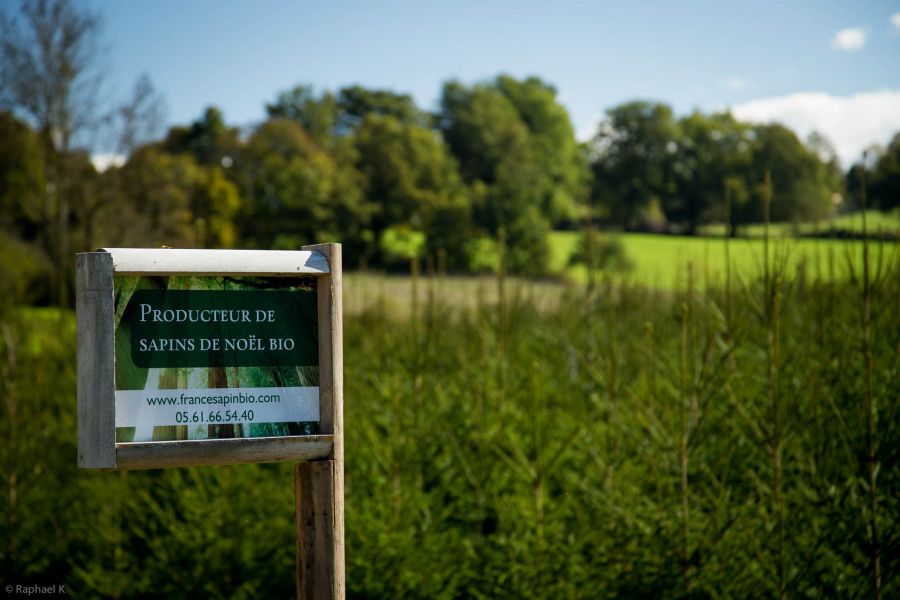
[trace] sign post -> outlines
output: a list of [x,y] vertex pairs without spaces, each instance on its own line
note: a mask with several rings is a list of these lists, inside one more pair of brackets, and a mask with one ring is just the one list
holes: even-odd
[[342,305],[341,300],[341,245],[321,244],[293,251],[109,249],[77,255],[76,298],[78,341],[78,466],[83,468],[130,469],[284,461],[296,462],[297,592],[301,598],[340,598],[344,597]]
[[304,247],[304,249],[322,252],[333,267],[327,282],[317,288],[318,299],[320,355],[320,385],[321,431],[333,436],[332,456],[326,460],[298,463],[295,467],[295,509],[297,549],[297,597],[310,600],[322,598],[345,598],[344,547],[344,465],[343,424],[343,356],[341,247],[338,243]]

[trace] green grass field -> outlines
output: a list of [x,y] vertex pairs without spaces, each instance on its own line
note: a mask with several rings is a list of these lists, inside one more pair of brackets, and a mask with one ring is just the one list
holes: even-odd
[[[704,287],[723,286],[726,275],[725,241],[721,238],[655,235],[651,234],[613,234],[622,243],[626,256],[633,266],[630,271],[609,273],[616,281],[664,291],[682,290],[687,284],[688,264],[692,265],[695,284]],[[423,305],[431,297],[460,308],[474,309],[485,304],[496,304],[498,297],[497,277],[491,275],[473,276],[421,277],[415,285],[410,277],[367,272],[354,272],[345,274],[344,295],[345,311],[354,315],[378,309],[397,316],[409,316],[415,295]],[[803,271],[808,278],[826,281],[847,281],[859,278],[861,271],[863,243],[858,240],[795,238],[776,237],[770,241],[770,264],[786,277],[795,277]],[[583,264],[571,265],[570,260],[578,245],[580,233],[556,231],[550,234],[550,269],[555,279],[533,280],[514,277],[507,278],[507,293],[510,298],[529,303],[540,310],[555,309],[568,291],[588,283],[588,270]],[[763,275],[764,240],[759,238],[738,238],[728,242],[735,285],[748,285]],[[869,244],[872,271],[876,276],[900,260],[900,243],[893,241],[874,241]],[[599,280],[608,274],[598,270],[594,276]]]
[[[826,233],[832,231],[847,232],[861,234],[863,230],[863,212],[855,212],[837,216],[833,218],[817,222],[795,224],[787,223],[777,223],[770,225],[770,235],[777,237],[788,237],[798,234],[808,235]],[[900,208],[889,212],[870,210],[866,212],[866,227],[871,234],[890,234],[897,236],[900,232]],[[766,227],[762,224],[753,224],[741,228],[740,235],[748,237],[764,237]],[[720,224],[714,224],[700,227],[701,235],[718,236],[724,235],[725,226]]]
[[[710,237],[667,236],[648,234],[614,234],[621,242],[633,267],[628,273],[615,273],[615,277],[658,289],[677,289],[685,282],[688,264],[692,265],[696,280],[703,284],[720,285],[725,281],[727,263],[724,238]],[[793,275],[804,269],[811,276],[817,275],[826,280],[845,280],[854,278],[860,271],[862,262],[863,242],[858,240],[823,239],[774,237],[770,242],[771,264],[781,267],[785,273]],[[759,238],[739,238],[729,241],[732,271],[737,280],[748,281],[763,275],[765,241]],[[552,232],[551,237],[551,269],[555,272],[564,273],[576,282],[585,283],[588,279],[587,268],[583,265],[569,266],[569,259],[578,244],[579,233],[575,232]],[[873,265],[877,269],[900,259],[899,244],[893,241],[870,241]]]

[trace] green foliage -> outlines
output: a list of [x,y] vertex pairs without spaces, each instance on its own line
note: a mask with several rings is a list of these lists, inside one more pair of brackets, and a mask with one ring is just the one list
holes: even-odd
[[[567,113],[551,85],[535,77],[520,79],[504,75],[468,86],[453,80],[444,85],[437,115],[423,113],[408,94],[354,85],[332,93],[301,84],[279,94],[266,108],[270,117],[243,139],[214,106],[189,126],[172,128],[164,141],[133,148],[124,167],[97,174],[83,151],[56,152],[23,123],[6,113],[0,119],[5,141],[0,146],[0,192],[4,227],[51,258],[58,274],[46,294],[66,299],[67,277],[62,274],[60,252],[116,245],[288,248],[328,239],[345,244],[346,267],[397,267],[396,258],[382,251],[381,234],[389,228],[411,229],[426,235],[422,259],[453,272],[499,268],[499,260],[471,261],[478,239],[496,239],[503,229],[503,266],[510,273],[541,275],[560,269],[546,239],[552,227],[571,230],[586,222],[606,228],[694,234],[711,223],[730,220],[732,233],[761,220],[767,173],[772,183],[771,219],[795,223],[833,217],[842,184],[833,148],[817,133],[804,146],[791,131],[777,125],[748,125],[725,113],[693,113],[677,120],[665,103],[631,102],[612,108],[591,143],[578,145]],[[867,168],[875,205],[890,204],[893,145]],[[122,114],[138,120],[154,106],[152,86],[145,80]],[[848,207],[859,203],[858,171],[847,182]],[[137,140],[143,123],[135,122],[125,136]],[[63,190],[53,182],[62,175]]]
[[594,179],[593,198],[606,207],[612,221],[626,228],[634,228],[640,225],[642,211],[655,199],[664,207],[668,205],[675,192],[672,177],[680,133],[671,108],[665,104],[636,101],[620,105],[607,111],[608,120],[600,124],[598,132],[591,144],[592,168]]
[[[749,125],[739,122],[729,113],[720,113],[707,116],[697,111],[679,121],[680,133],[679,147],[673,172],[679,194],[672,200],[666,211],[670,219],[677,223],[684,223],[688,232],[695,233],[700,224],[718,217],[719,222],[746,211],[749,199],[747,185],[752,158],[753,130]],[[727,185],[732,215],[724,215],[724,197]]]
[[[754,127],[755,141],[753,148],[753,181],[762,182],[765,172],[771,173],[773,191],[771,221],[796,221],[820,219],[828,215],[832,208],[832,193],[836,191],[829,180],[826,166],[814,152],[806,148],[793,132],[782,125],[773,124]],[[744,220],[763,221],[758,209],[762,204],[763,190],[758,182],[754,189],[754,201],[748,207],[752,212],[753,218]]]
[[[427,253],[434,256],[441,252],[446,256],[458,257],[471,226],[470,207],[466,190],[459,177],[455,162],[433,132],[416,125],[405,123],[393,117],[369,113],[358,126],[353,138],[358,158],[358,168],[363,177],[365,196],[383,209],[374,217],[374,230],[386,232],[394,228],[414,229],[424,233],[423,244],[427,239]],[[398,256],[394,253],[384,254],[385,263],[393,262]],[[459,267],[459,260],[451,266]]]
[[45,218],[42,202],[46,183],[44,169],[42,144],[38,136],[26,125],[8,112],[2,111],[0,115],[0,227],[17,230],[27,239],[32,239],[37,236]]
[[[806,147],[791,130],[777,124],[751,125],[737,121],[730,113],[705,114],[696,112],[676,121],[669,106],[657,103],[630,102],[611,109],[590,146],[594,179],[593,195],[612,223],[627,229],[659,229],[654,223],[670,223],[673,229],[693,234],[701,224],[730,218],[733,226],[761,221],[766,172],[770,175],[772,183],[771,220],[788,222],[815,221],[828,216],[833,209],[832,200],[840,188],[840,176],[835,157],[826,162],[820,154],[828,154],[829,143],[821,136],[813,136],[810,148]],[[649,219],[646,211],[654,205],[663,208],[664,218]]]
[[[869,287],[787,275],[778,256],[769,268],[769,281],[703,289],[691,268],[677,291],[662,292],[606,281],[591,293],[578,288],[556,305],[539,309],[500,277],[491,285],[507,289],[502,304],[479,301],[458,308],[441,302],[456,283],[432,278],[413,299],[413,311],[399,322],[376,305],[345,321],[347,586],[350,597],[651,597],[792,595],[854,597],[871,595],[870,487],[867,482],[866,381],[863,323],[868,323],[877,511],[883,598],[898,594],[894,565],[900,507],[895,450],[899,444],[896,344],[900,332],[897,265],[872,262]],[[0,563],[4,582],[64,582],[73,595],[283,597],[293,594],[293,480],[289,465],[259,465],[121,473],[78,472],[74,465],[74,319],[66,311],[6,309],[0,320],[0,383],[3,393],[0,454]],[[864,297],[872,310],[861,318]]]
[[341,88],[338,95],[337,104],[340,110],[338,121],[339,131],[347,132],[354,129],[365,120],[366,116],[373,115],[392,118],[403,124],[422,127],[428,127],[430,123],[429,117],[417,108],[411,96],[407,94],[399,94],[388,90],[368,89],[358,85]]
[[620,236],[608,236],[602,235],[593,230],[588,230],[579,236],[577,247],[570,257],[570,264],[581,264],[588,268],[603,269],[615,272],[626,273],[634,269],[634,263],[628,256]]
[[[871,207],[877,207],[884,211],[892,210],[900,205],[900,132],[893,137],[887,148],[878,158],[871,176],[871,199],[867,204]],[[848,185],[850,177],[848,174]]]
[[52,275],[51,266],[46,256],[33,246],[0,229],[0,299],[0,305],[24,303],[36,303],[49,297],[48,282]]
[[166,152],[191,154],[200,165],[226,165],[233,157],[238,147],[238,134],[236,129],[227,126],[222,113],[220,109],[210,105],[205,111],[203,117],[195,121],[189,128],[178,127],[172,128],[162,146]]
[[[236,185],[226,178],[220,167],[214,165],[202,166],[189,154],[170,154],[148,145],[135,153],[121,169],[104,174],[103,179],[107,184],[107,192],[112,196],[99,208],[101,221],[121,223],[121,228],[98,230],[94,246],[133,245],[207,247],[230,247],[235,244],[237,232],[235,220],[241,201]],[[134,199],[134,205],[127,200]]]
[[500,264],[500,253],[495,240],[488,237],[480,237],[469,240],[464,247],[468,265],[468,270],[477,273],[498,273]]
[[507,270],[518,274],[536,276],[546,273],[549,262],[549,225],[540,213],[537,207],[532,205],[528,207],[513,220],[504,227],[506,251],[505,256],[505,265]]
[[[823,473],[824,454],[858,456],[862,425],[858,401],[861,354],[839,340],[858,339],[859,289],[791,280],[780,285],[777,374],[769,376],[770,320],[758,307],[766,294],[762,282],[741,291],[685,289],[673,296],[612,285],[596,297],[577,296],[548,314],[514,302],[502,309],[486,306],[465,315],[431,302],[413,312],[421,318],[401,330],[378,312],[363,316],[358,328],[348,330],[347,344],[371,360],[353,363],[347,370],[348,395],[356,388],[363,403],[347,416],[349,474],[358,506],[348,520],[349,589],[356,595],[554,597],[576,595],[594,597],[776,594],[780,554],[772,474],[770,394],[767,379],[782,389],[783,475],[787,561],[785,585],[799,595],[867,593],[866,498],[856,479],[861,462],[837,460]],[[876,362],[879,411],[896,410],[892,341],[897,318],[884,315],[877,343],[884,353]],[[688,512],[679,509],[678,411],[685,413]],[[896,522],[898,507],[888,483],[879,477],[879,523]],[[880,274],[873,302],[892,304],[897,288],[894,270]],[[819,334],[837,363],[827,367],[808,347]],[[897,427],[879,418],[879,448],[889,448]],[[837,481],[857,491],[843,497],[841,508],[829,508]],[[383,346],[394,349],[390,358],[377,353]],[[833,436],[847,424],[847,435]]]
[[380,250],[387,264],[400,265],[405,266],[411,260],[422,256],[426,242],[426,237],[424,233],[413,230],[407,226],[400,225],[389,227],[382,231],[379,241]]
[[532,154],[541,177],[541,213],[554,225],[573,221],[578,217],[587,189],[587,165],[575,139],[574,131],[567,110],[556,100],[556,89],[535,77],[520,81],[502,74],[496,80],[496,87],[511,101],[528,130]]
[[325,142],[331,136],[336,125],[338,112],[337,101],[331,93],[324,93],[317,98],[312,87],[307,85],[298,85],[291,89],[280,93],[273,104],[266,104],[266,110],[269,117],[275,119],[286,119],[296,122],[314,139],[320,142]]
[[250,198],[243,204],[241,237],[252,246],[264,248],[270,247],[275,239],[285,231],[309,243],[325,239],[342,238],[343,228],[352,226],[358,228],[367,224],[371,211],[361,199],[352,168],[336,162],[334,157],[321,147],[296,122],[285,119],[270,119],[257,129],[243,148],[237,168],[241,187]]
[[25,584],[68,580],[71,568],[69,561],[79,542],[71,534],[70,525],[82,519],[78,510],[77,472],[74,467],[76,418],[71,401],[75,392],[75,370],[74,349],[75,321],[71,313],[50,309],[35,310],[7,306],[0,306],[0,391],[3,397],[0,407],[0,483],[4,487],[0,499],[0,562],[3,581]]
[[443,90],[438,125],[458,162],[463,179],[471,187],[474,221],[484,234],[493,235],[503,228],[507,233],[508,268],[514,272],[539,273],[546,268],[546,236],[551,224],[571,220],[578,215],[583,193],[586,172],[582,154],[576,143],[567,112],[557,103],[554,89],[534,77],[521,82],[507,76],[500,76],[495,81],[466,87],[455,81],[446,83]]

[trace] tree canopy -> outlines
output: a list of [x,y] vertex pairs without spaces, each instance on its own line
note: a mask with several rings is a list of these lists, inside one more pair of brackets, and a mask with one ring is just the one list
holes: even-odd
[[[870,182],[869,207],[896,208],[900,184],[900,135],[844,178],[829,140],[816,133],[804,142],[782,124],[742,122],[727,112],[676,114],[667,103],[638,99],[609,108],[591,140],[579,144],[568,113],[551,84],[537,77],[518,78],[505,74],[473,83],[445,81],[434,113],[421,108],[410,94],[355,84],[327,91],[302,82],[277,94],[265,107],[267,119],[252,126],[234,127],[217,106],[209,106],[194,122],[175,126],[156,141],[164,103],[147,77],[141,77],[126,102],[104,117],[94,104],[98,80],[98,17],[66,0],[25,2],[17,19],[0,21],[0,96],[9,110],[0,113],[0,197],[2,234],[38,248],[64,278],[69,252],[109,243],[218,247],[295,248],[305,243],[336,239],[347,245],[347,265],[401,268],[411,259],[442,256],[442,264],[459,271],[499,268],[500,255],[509,271],[527,274],[546,273],[550,230],[584,226],[694,234],[707,224],[728,220],[733,233],[744,224],[761,221],[763,201],[771,192],[771,219],[785,221],[819,220],[841,207],[860,206],[862,176]],[[109,138],[126,159],[100,174],[94,169],[86,151],[72,144],[92,121],[113,124]]]

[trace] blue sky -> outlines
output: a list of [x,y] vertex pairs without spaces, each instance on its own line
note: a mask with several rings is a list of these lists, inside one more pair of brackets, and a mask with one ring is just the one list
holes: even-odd
[[850,157],[866,143],[885,142],[900,126],[900,2],[798,1],[713,2],[709,1],[637,2],[430,1],[390,2],[245,0],[76,0],[77,4],[97,9],[103,17],[111,97],[124,96],[137,75],[147,73],[167,101],[169,124],[191,122],[210,104],[221,107],[230,123],[248,125],[263,118],[265,102],[296,83],[310,83],[318,89],[335,89],[353,83],[411,93],[421,107],[435,108],[443,82],[452,77],[470,83],[504,72],[517,76],[536,75],[555,85],[581,139],[589,136],[606,109],[631,98],[657,99],[671,104],[678,113],[730,107],[742,118],[760,120],[779,119],[798,129],[824,128],[843,156]]

